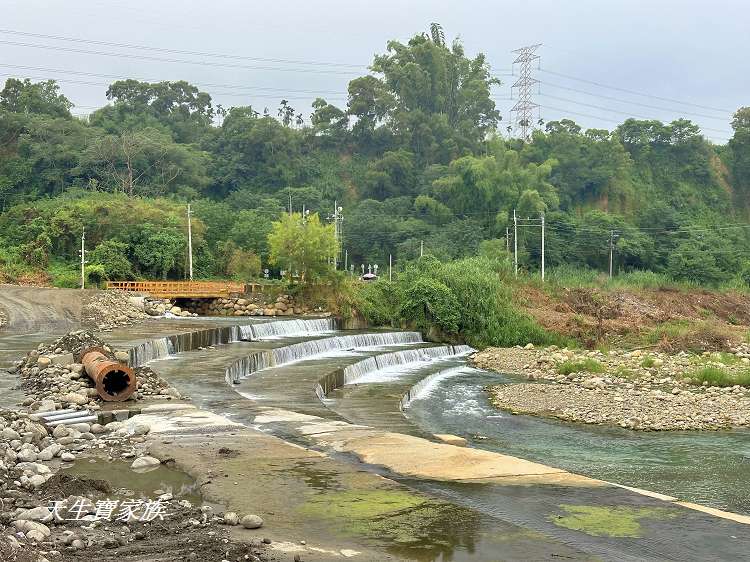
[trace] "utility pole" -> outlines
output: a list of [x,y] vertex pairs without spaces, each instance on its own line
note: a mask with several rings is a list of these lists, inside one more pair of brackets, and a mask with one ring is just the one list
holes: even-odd
[[543,213],[541,215],[541,277],[543,283],[545,279],[545,217]]
[[85,255],[85,227],[83,227],[81,238],[81,251],[80,249],[81,263],[80,265],[81,269],[81,290],[85,289],[85,266],[86,262]]
[[192,281],[193,279],[193,266],[192,243],[191,213],[191,207],[189,203],[187,206],[188,238],[188,266],[189,280]]
[[345,250],[344,259],[344,270],[345,272],[348,271],[348,250]]
[[512,86],[511,93],[514,88],[518,88],[519,94],[518,100],[511,110],[515,115],[515,120],[516,130],[520,129],[522,140],[528,140],[529,136],[529,132],[532,127],[533,111],[541,106],[532,101],[532,89],[539,81],[532,76],[532,62],[541,58],[535,52],[541,45],[541,43],[517,49],[511,52],[517,55],[512,64],[520,63],[520,76]]
[[290,191],[289,196],[289,216],[291,217],[293,211],[292,210],[292,196]]
[[513,212],[514,234],[514,274],[517,279],[518,273],[518,255],[517,232],[518,222],[517,218],[516,209],[514,209]]
[[334,213],[327,218],[334,221],[334,231],[337,244],[336,253],[333,260],[334,269],[336,269],[341,256],[343,241],[342,230],[343,216],[342,212],[343,208],[337,205],[337,201],[334,201]]
[[611,279],[613,276],[613,260],[615,243],[619,237],[619,231],[614,230],[610,230],[609,249],[609,278]]
[[420,258],[423,257],[424,251],[424,243],[422,240],[420,243]]

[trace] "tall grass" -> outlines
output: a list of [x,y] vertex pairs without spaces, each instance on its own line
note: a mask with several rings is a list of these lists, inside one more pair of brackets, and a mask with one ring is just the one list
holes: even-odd
[[587,358],[579,361],[566,361],[560,364],[557,368],[557,372],[562,375],[567,375],[578,372],[599,373],[605,372],[605,367],[599,362],[591,358]]
[[746,370],[738,373],[732,373],[720,368],[708,366],[697,370],[693,372],[686,377],[691,384],[701,385],[705,382],[709,386],[728,387],[738,385],[747,387],[750,386],[750,370]]

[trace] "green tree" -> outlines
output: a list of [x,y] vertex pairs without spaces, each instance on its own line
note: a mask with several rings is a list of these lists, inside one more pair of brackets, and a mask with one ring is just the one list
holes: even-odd
[[303,282],[310,282],[323,276],[331,268],[330,261],[336,254],[338,250],[337,243],[334,232],[334,225],[322,225],[317,214],[312,214],[304,218],[300,213],[294,213],[290,215],[282,215],[279,221],[272,224],[272,231],[267,238],[270,251],[270,263],[278,266],[290,276],[297,272]]
[[59,93],[59,87],[54,80],[50,80],[34,83],[28,79],[20,80],[13,77],[6,80],[4,88],[0,93],[0,109],[18,113],[48,115],[54,117],[71,118],[70,110],[73,105],[65,96]]
[[130,280],[134,278],[132,265],[128,257],[129,247],[126,243],[114,240],[107,240],[97,245],[93,251],[88,254],[88,262],[92,265],[99,265],[106,280]]

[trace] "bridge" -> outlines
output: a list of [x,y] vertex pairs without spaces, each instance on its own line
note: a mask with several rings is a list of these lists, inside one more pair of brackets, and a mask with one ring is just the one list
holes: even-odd
[[255,284],[246,287],[244,283],[220,281],[109,281],[106,288],[138,293],[144,293],[156,298],[172,299],[181,298],[215,298],[228,297],[232,294],[241,294],[247,291],[254,292],[256,288]]

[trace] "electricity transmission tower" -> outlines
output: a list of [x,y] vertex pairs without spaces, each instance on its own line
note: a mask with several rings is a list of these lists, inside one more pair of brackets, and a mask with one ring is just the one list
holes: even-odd
[[533,78],[532,73],[532,63],[541,57],[534,52],[541,46],[541,43],[517,49],[511,52],[517,55],[512,64],[520,63],[520,76],[512,86],[511,93],[514,88],[518,88],[518,100],[511,110],[515,117],[515,129],[521,131],[521,138],[525,140],[529,139],[529,132],[532,127],[533,111],[540,106],[534,102],[532,98],[532,90],[534,85],[538,83],[537,79]]

